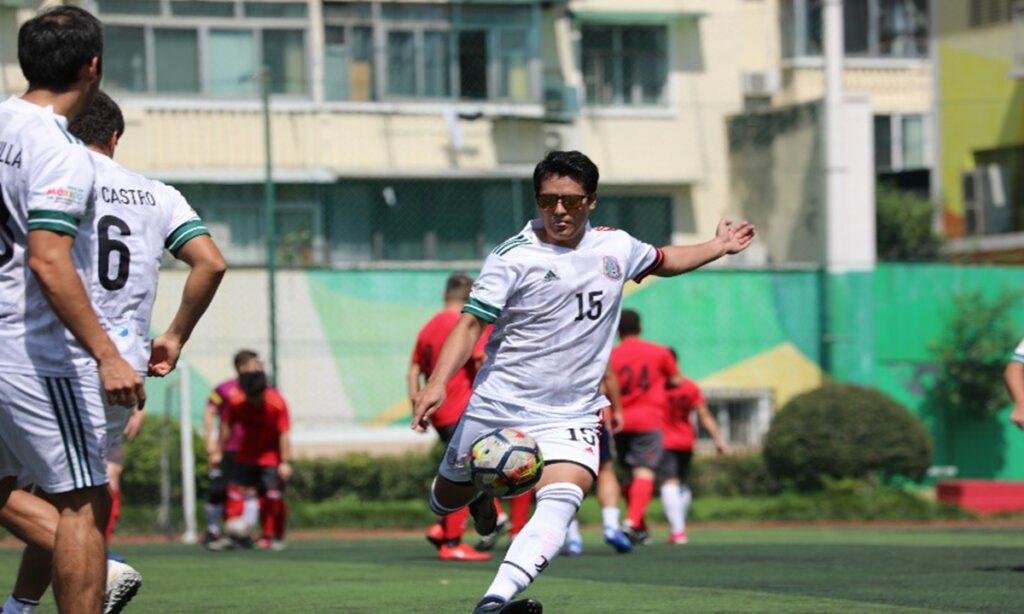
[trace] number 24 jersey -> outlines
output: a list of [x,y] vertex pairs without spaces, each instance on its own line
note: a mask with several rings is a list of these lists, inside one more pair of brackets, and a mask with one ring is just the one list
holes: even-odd
[[[96,171],[93,194],[96,207],[95,218],[96,261],[93,266],[93,276],[89,290],[100,321],[117,346],[123,357],[140,373],[146,373],[150,353],[149,330],[164,248],[175,255],[190,239],[210,233],[193,209],[176,189],[128,170],[106,156],[90,151]],[[75,360],[89,361],[87,356],[78,356]]]
[[662,251],[620,230],[587,227],[580,243],[572,249],[541,242],[536,233],[540,220],[534,220],[518,235],[498,246],[487,258],[463,311],[495,325],[486,349],[487,359],[475,381],[476,395],[515,404],[563,417],[594,412],[609,404],[598,388],[608,362],[619,317],[624,284],[631,279],[639,282],[663,263]]

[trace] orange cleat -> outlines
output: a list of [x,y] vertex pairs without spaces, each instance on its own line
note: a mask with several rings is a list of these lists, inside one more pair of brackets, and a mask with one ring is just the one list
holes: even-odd
[[449,561],[456,561],[479,562],[491,560],[491,555],[487,553],[480,553],[468,545],[461,543],[455,546],[443,545],[439,548],[439,559]]
[[436,523],[430,527],[426,533],[426,540],[437,548],[441,548],[445,540],[445,534],[443,529],[440,524]]
[[683,545],[688,543],[688,538],[686,530],[676,533],[672,533],[669,537],[668,542],[669,544],[678,545]]

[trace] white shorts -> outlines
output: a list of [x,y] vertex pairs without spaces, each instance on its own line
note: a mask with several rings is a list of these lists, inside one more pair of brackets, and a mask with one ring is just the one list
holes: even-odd
[[466,483],[471,481],[468,459],[471,445],[482,434],[488,431],[501,428],[512,428],[525,432],[534,438],[540,448],[546,464],[567,462],[582,466],[596,478],[599,466],[599,452],[598,429],[600,421],[599,413],[564,416],[473,395],[453,435],[439,469],[440,475],[453,482]]
[[104,457],[106,462],[123,465],[124,461],[124,449],[125,439],[124,430],[134,410],[121,406],[111,405],[104,400],[104,404],[106,420],[107,439]]
[[104,458],[107,427],[98,374],[72,377],[50,377],[34,375],[0,373],[0,478],[17,476],[20,484],[32,483],[49,493],[61,493],[108,483]]

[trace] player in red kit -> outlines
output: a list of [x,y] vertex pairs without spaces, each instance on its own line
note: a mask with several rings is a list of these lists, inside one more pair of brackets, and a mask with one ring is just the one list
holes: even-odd
[[[448,335],[460,317],[462,309],[468,299],[473,282],[472,278],[463,274],[452,274],[447,280],[444,295],[444,308],[431,319],[419,332],[407,375],[407,384],[410,400],[418,393],[423,385],[423,381],[431,375],[442,347]],[[489,331],[485,331],[473,352],[473,358],[449,380],[446,390],[446,400],[431,418],[431,424],[446,447],[472,394],[472,385],[478,368],[484,357],[483,350]],[[467,561],[485,561],[491,558],[489,554],[478,552],[461,541],[469,511],[467,507],[456,512],[440,517],[438,522],[427,532],[427,540],[437,546],[440,560]]]
[[667,391],[669,409],[666,413],[663,431],[664,452],[658,467],[661,497],[666,517],[670,525],[669,544],[687,544],[686,519],[692,497],[687,481],[691,465],[696,434],[692,418],[694,409],[705,430],[709,433],[719,454],[728,454],[731,450],[722,438],[716,421],[708,408],[702,393],[696,383],[684,377],[679,385]]
[[235,467],[228,479],[227,522],[241,518],[244,510],[245,489],[255,489],[259,497],[259,518],[262,532],[258,547],[276,550],[284,549],[286,510],[284,498],[285,485],[292,475],[289,413],[285,400],[276,389],[268,385],[267,377],[258,358],[254,358],[240,369],[239,390],[232,392],[227,400],[221,430],[221,444],[226,445],[235,426],[240,424],[242,436],[235,458]]
[[610,363],[618,379],[622,402],[624,423],[621,432],[615,436],[618,460],[628,469],[630,481],[626,491],[628,503],[624,531],[634,543],[646,543],[648,539],[644,523],[645,513],[654,492],[657,468],[663,451],[661,428],[669,405],[665,388],[677,386],[683,381],[675,360],[668,348],[640,339],[641,326],[639,314],[633,310],[623,309],[618,330],[621,342],[611,353]]

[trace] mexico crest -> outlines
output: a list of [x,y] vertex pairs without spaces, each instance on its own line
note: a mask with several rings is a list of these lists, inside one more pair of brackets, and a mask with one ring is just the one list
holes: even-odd
[[617,259],[612,256],[605,256],[603,259],[603,266],[602,266],[604,275],[610,279],[615,280],[619,280],[622,276],[622,269]]

